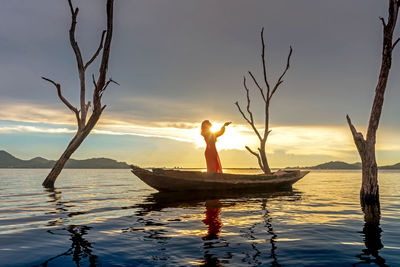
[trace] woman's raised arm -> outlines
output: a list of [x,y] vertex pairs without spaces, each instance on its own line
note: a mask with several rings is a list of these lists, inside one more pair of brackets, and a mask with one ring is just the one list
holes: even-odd
[[221,128],[218,132],[215,133],[215,136],[218,137],[224,134],[225,130],[225,127],[231,124],[231,122],[226,122]]

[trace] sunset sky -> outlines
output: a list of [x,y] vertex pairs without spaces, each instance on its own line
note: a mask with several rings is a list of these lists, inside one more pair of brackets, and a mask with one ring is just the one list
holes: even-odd
[[[204,146],[199,129],[201,121],[207,119],[220,125],[227,120],[233,122],[217,143],[223,167],[257,167],[257,160],[244,149],[245,144],[257,149],[257,141],[234,105],[235,100],[245,106],[245,95],[242,85],[243,76],[250,70],[261,80],[262,74],[260,32],[263,26],[270,81],[274,82],[284,68],[290,44],[293,48],[291,66],[280,89],[274,96],[271,106],[271,132],[267,149],[271,167],[308,166],[332,160],[352,162],[360,161],[344,116],[349,114],[357,128],[364,132],[369,116],[379,69],[382,38],[382,25],[378,18],[387,16],[387,2],[379,0],[341,0],[331,1],[309,0],[298,1],[186,0],[158,0],[124,1],[116,0],[114,28],[109,74],[121,86],[110,86],[102,100],[107,107],[96,129],[71,158],[108,157],[144,166],[191,167],[205,167]],[[0,10],[0,148],[24,159],[40,156],[51,159],[57,159],[71,139],[76,126],[74,116],[59,100],[54,87],[42,80],[41,76],[49,77],[62,84],[64,96],[77,106],[79,94],[77,70],[73,52],[69,44],[68,33],[70,17],[67,1],[41,0],[5,0]],[[400,48],[393,53],[393,63],[378,135],[377,149],[378,165],[400,163]],[[73,1],[80,6],[77,29],[77,38],[86,60],[98,46],[100,35],[105,26],[105,0]],[[263,109],[258,90],[249,82],[255,118],[261,129],[264,117]],[[98,73],[97,64],[88,69],[88,76]],[[91,96],[91,82],[89,78],[87,97]]]

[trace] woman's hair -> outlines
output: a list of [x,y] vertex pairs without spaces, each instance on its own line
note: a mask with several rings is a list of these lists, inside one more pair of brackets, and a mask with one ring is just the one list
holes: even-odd
[[205,134],[208,130],[209,132],[209,129],[211,125],[210,121],[208,120],[204,120],[201,125],[201,135],[204,136],[205,136]]

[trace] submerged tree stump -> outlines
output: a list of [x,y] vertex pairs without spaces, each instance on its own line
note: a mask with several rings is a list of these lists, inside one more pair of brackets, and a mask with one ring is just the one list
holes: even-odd
[[362,161],[362,184],[360,192],[361,205],[368,204],[379,203],[378,170],[375,155],[376,132],[378,128],[384,100],[384,95],[392,62],[392,52],[400,39],[393,42],[393,34],[395,29],[399,7],[399,0],[389,0],[389,12],[387,24],[384,18],[380,18],[383,25],[383,45],[381,67],[378,82],[375,91],[375,95],[373,105],[371,111],[366,138],[364,139],[363,134],[357,131],[355,127],[352,123],[349,116],[346,116],[354,141]]

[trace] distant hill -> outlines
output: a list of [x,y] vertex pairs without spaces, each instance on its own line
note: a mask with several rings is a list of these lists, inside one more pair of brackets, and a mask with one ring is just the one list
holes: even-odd
[[[339,161],[331,161],[314,166],[306,167],[287,167],[287,169],[304,169],[325,170],[354,170],[361,169],[361,163],[359,162],[350,164],[345,162]],[[377,167],[380,169],[395,170],[396,170],[400,169],[400,163],[396,163],[398,164]]]
[[[0,168],[52,168],[55,163],[55,160],[48,160],[44,158],[40,157],[36,157],[32,159],[28,160],[22,160],[15,157],[9,153],[3,150],[0,150]],[[106,158],[93,158],[91,159],[79,160],[71,159],[66,163],[65,168],[86,169],[126,169],[130,168],[128,164],[124,162],[119,162],[115,160]]]
[[383,166],[379,167],[379,169],[400,169],[400,163],[398,163],[393,165]]
[[332,161],[330,162],[329,162],[321,164],[311,167],[308,168],[311,169],[350,169],[361,169],[361,163],[359,162],[351,164],[345,162],[339,161]]

